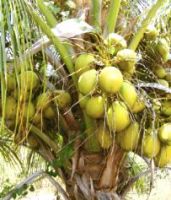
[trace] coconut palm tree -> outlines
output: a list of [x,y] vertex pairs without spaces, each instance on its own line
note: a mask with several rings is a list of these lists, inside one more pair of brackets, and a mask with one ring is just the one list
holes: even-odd
[[[1,12],[0,25],[1,41],[0,45],[1,83],[1,129],[3,133],[8,129],[11,133],[10,138],[14,137],[14,142],[17,146],[22,145],[28,147],[42,156],[56,171],[66,186],[66,199],[116,199],[125,198],[126,193],[138,178],[130,178],[128,174],[129,152],[133,152],[146,160],[147,164],[153,170],[148,170],[140,176],[154,171],[156,167],[163,167],[171,161],[170,132],[170,103],[169,99],[171,91],[169,87],[170,77],[169,64],[170,54],[170,6],[168,0],[148,1],[101,0],[83,1],[78,0],[72,1],[50,1],[0,0],[0,6]],[[3,146],[9,144],[4,142]]]

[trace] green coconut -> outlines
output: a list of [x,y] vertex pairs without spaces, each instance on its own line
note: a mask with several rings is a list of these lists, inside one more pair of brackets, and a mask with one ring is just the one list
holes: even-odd
[[5,109],[5,118],[8,119],[15,119],[16,114],[17,110],[17,103],[15,99],[16,98],[14,98],[11,96],[7,96],[6,100]]
[[171,100],[167,100],[167,101],[162,102],[161,109],[161,113],[166,116],[170,116],[171,114]]
[[111,130],[115,132],[116,131],[118,132],[124,130],[130,123],[129,111],[128,110],[126,106],[123,102],[119,101],[114,101],[110,107],[108,108],[107,113],[107,123],[110,129]]
[[162,79],[167,75],[165,68],[160,65],[157,65],[153,67],[154,74],[159,78]]
[[119,93],[122,99],[129,108],[132,108],[134,105],[137,99],[137,95],[138,96],[134,85],[130,82],[128,81],[124,81],[119,91]]
[[71,102],[72,101],[71,96],[69,92],[62,92],[56,96],[55,99],[55,103],[57,103],[57,106],[61,109],[66,108],[64,107],[70,106]]
[[97,72],[95,69],[91,69],[93,70],[89,70],[85,72],[79,77],[78,84],[78,88],[81,94],[82,93],[84,95],[86,95],[92,93],[95,89],[98,79]]
[[166,39],[162,38],[160,38],[157,42],[157,43],[155,47],[155,48],[157,52],[157,54],[158,52],[165,63],[169,58],[170,51],[169,53],[170,49],[170,48],[169,44]]
[[37,97],[36,105],[36,109],[38,110],[42,110],[48,107],[51,101],[51,97],[52,99],[51,94],[50,92],[45,92],[41,94]]
[[33,103],[32,102],[28,102],[24,104],[24,108],[22,109],[24,109],[24,113],[23,114],[24,118],[27,118],[28,120],[32,119],[35,113],[35,107]]
[[56,113],[52,105],[49,105],[44,111],[44,117],[48,119],[53,119],[56,115]]
[[8,73],[7,78],[7,90],[10,91],[17,89],[16,88],[16,80],[14,75],[9,75]]
[[79,95],[78,99],[80,107],[83,109],[86,107],[87,101],[91,98],[89,96],[85,96],[80,93],[79,94]]
[[89,116],[96,119],[99,118],[100,118],[104,115],[105,107],[104,109],[105,104],[104,106],[105,103],[104,98],[101,96],[93,96],[95,97],[91,97],[87,102],[86,105],[85,110],[88,116]]
[[100,71],[99,80],[99,85],[102,90],[107,93],[111,93],[113,94],[119,91],[119,89],[120,89],[123,82],[123,78],[122,74],[119,69],[115,68],[117,67],[110,67],[112,66],[103,68],[101,72]]
[[84,72],[88,71],[89,70],[90,70],[94,63],[95,59],[93,54],[85,53],[80,55],[76,58],[75,63],[75,71],[78,75],[79,76]]
[[37,75],[34,71],[23,71],[25,72],[21,72],[21,75],[20,73],[19,77],[20,82],[22,90],[23,88],[27,90],[31,90],[35,89],[38,85],[39,83],[39,79]]

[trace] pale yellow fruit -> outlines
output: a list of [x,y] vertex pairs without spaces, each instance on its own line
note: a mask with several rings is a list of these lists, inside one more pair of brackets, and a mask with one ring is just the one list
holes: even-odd
[[137,56],[136,52],[130,49],[125,49],[118,51],[117,55],[117,59],[119,67],[123,70],[127,72],[132,74],[133,72],[134,74],[135,69],[135,65],[137,61]]
[[89,96],[85,96],[80,93],[79,94],[79,98],[78,99],[80,107],[83,109],[86,107],[87,101],[91,98]]
[[163,79],[167,74],[165,68],[160,65],[157,65],[153,67],[154,72],[157,77],[161,79]]
[[42,123],[43,121],[43,117],[42,112],[36,112],[32,120],[33,123],[37,125]]
[[89,70],[85,72],[79,77],[78,84],[78,88],[81,94],[82,93],[84,95],[86,95],[94,91],[97,84],[98,79],[97,72],[95,69],[91,69],[93,70]]
[[85,109],[88,116],[89,116],[96,119],[99,118],[101,118],[104,114],[105,109],[104,108],[104,98],[101,96],[95,96],[97,97],[92,97],[87,101]]
[[56,115],[56,113],[53,107],[53,105],[52,107],[51,105],[47,107],[44,111],[44,117],[48,119],[53,119]]
[[36,107],[38,110],[42,110],[48,107],[51,101],[51,93],[47,92],[45,92],[41,94],[37,97]]
[[26,89],[27,90],[31,90],[35,89],[38,85],[39,83],[39,79],[37,75],[34,71],[23,71],[25,72],[21,72],[21,74],[19,76],[21,87],[22,88]]
[[107,123],[109,127],[112,131],[116,131],[118,132],[124,130],[130,123],[129,111],[128,110],[126,106],[123,102],[119,101],[116,101],[111,104],[113,105],[109,107],[107,113]]
[[127,81],[124,81],[119,91],[119,93],[122,99],[129,108],[132,108],[135,103],[137,98],[137,94],[136,90],[134,86],[131,82]]
[[112,137],[108,129],[102,125],[100,125],[100,126],[97,130],[97,136],[98,142],[99,142],[101,147],[104,149],[108,149],[112,144]]
[[146,30],[144,34],[145,38],[145,39],[149,40],[153,40],[158,36],[159,32],[153,25],[149,25]]
[[166,101],[162,102],[161,108],[161,112],[163,115],[170,116],[171,114],[171,101],[167,100],[169,101]]
[[16,81],[15,76],[11,75],[8,74],[7,77],[7,90],[9,91],[17,89],[16,88]]
[[71,99],[71,95],[67,92],[62,92],[55,97],[55,101],[57,104],[57,105],[60,109],[64,108],[68,106],[70,106],[72,100]]
[[138,144],[139,136],[140,132],[139,134],[139,124],[136,122],[132,122],[134,123],[131,123],[129,127],[122,132],[117,134],[121,136],[120,137],[119,143],[121,147],[122,148],[127,151],[130,151],[135,150]]
[[160,141],[164,143],[170,143],[171,141],[171,123],[166,123],[164,124],[160,127],[160,128],[158,133]]
[[99,80],[99,85],[102,90],[107,93],[114,93],[118,92],[121,87],[121,86],[123,82],[123,78],[122,74],[119,69],[118,69],[115,67],[109,67],[111,66],[103,68],[101,72],[100,71]]
[[24,117],[25,118],[29,120],[32,119],[35,113],[35,107],[33,103],[31,102],[29,102],[23,105],[25,106],[23,107],[24,111],[23,115]]
[[170,163],[171,163],[171,146],[162,146],[160,151],[156,158],[155,157],[155,162],[156,166],[161,167],[161,168],[164,167]]
[[92,54],[85,53],[80,55],[76,58],[75,63],[75,69],[76,75],[77,73],[79,77],[82,73],[87,71],[90,70],[93,65],[93,64],[95,60],[94,55]]
[[115,54],[120,50],[126,48],[127,46],[126,40],[120,35],[115,33],[110,33],[106,39],[105,42],[109,47],[111,49],[113,49],[113,52],[110,53]]
[[164,79],[158,79],[158,83],[166,87],[169,87],[169,83]]
[[160,55],[164,62],[166,62],[169,58],[169,54],[170,48],[169,44],[165,38],[160,38],[157,42],[156,47],[155,45],[156,50]]
[[5,110],[5,118],[8,119],[15,119],[16,114],[17,110],[17,102],[16,101],[12,96],[8,96],[6,99]]
[[160,149],[160,140],[159,140],[157,135],[151,132],[150,134],[147,134],[143,140],[142,145],[142,149],[143,155],[144,155],[149,158],[153,158],[154,157],[159,153]]
[[132,112],[134,113],[138,113],[144,110],[145,108],[145,104],[143,100],[139,99],[138,98],[131,109]]

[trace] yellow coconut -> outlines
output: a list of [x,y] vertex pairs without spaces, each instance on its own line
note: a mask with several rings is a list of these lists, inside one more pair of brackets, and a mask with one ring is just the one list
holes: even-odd
[[171,114],[171,100],[166,101],[162,102],[161,108],[161,112],[163,115],[170,116]]
[[24,110],[23,116],[29,120],[32,119],[35,113],[35,107],[33,103],[31,102],[27,102],[29,103],[24,104],[23,108]]
[[125,49],[118,51],[116,58],[117,58],[118,66],[123,70],[127,72],[132,74],[133,72],[134,74],[135,69],[135,65],[137,61],[137,56],[136,52],[130,49]]
[[145,105],[144,101],[138,98],[135,102],[132,108],[131,109],[132,112],[134,113],[138,113],[144,110],[145,109]]
[[169,58],[169,54],[170,48],[169,44],[166,39],[162,38],[160,38],[157,42],[156,46],[155,47],[156,50],[160,55],[164,62],[166,62]]
[[55,99],[54,99],[57,104],[57,105],[60,109],[64,108],[68,106],[70,106],[72,100],[71,99],[71,95],[67,92],[62,92],[56,96]]
[[117,134],[120,135],[120,139],[119,143],[121,147],[122,148],[127,151],[130,151],[135,150],[138,144],[139,136],[139,124],[136,122],[134,122],[130,124],[128,128],[127,128],[122,132]]
[[82,93],[84,95],[86,95],[94,91],[95,88],[97,83],[97,71],[94,69],[90,70],[89,70],[85,72],[79,77],[78,84],[78,88],[81,94]]
[[129,111],[128,110],[126,106],[123,102],[119,101],[116,101],[111,104],[113,105],[109,107],[107,111],[107,123],[110,129],[115,132],[116,131],[118,132],[124,130],[130,123]]
[[137,97],[137,93],[135,87],[132,83],[128,81],[124,81],[119,91],[119,93],[122,99],[129,108],[132,108],[136,101]]
[[109,131],[105,126],[104,128],[104,124],[101,124],[99,128],[97,130],[97,136],[98,142],[99,142],[101,147],[104,149],[108,149],[112,144],[112,137]]
[[118,69],[115,67],[105,67],[105,69],[104,67],[100,73],[99,78],[99,85],[102,90],[107,93],[113,93],[111,94],[118,92],[121,87],[121,86],[123,82],[123,78],[122,74],[119,69]]
[[79,94],[79,95],[78,99],[80,107],[83,109],[86,107],[87,101],[91,98],[89,96],[85,96],[80,93]]
[[5,109],[5,118],[8,119],[15,119],[16,114],[17,110],[17,103],[15,99],[11,96],[9,96],[6,98]]
[[19,74],[20,85],[21,83],[21,88],[23,88],[27,90],[31,90],[35,89],[38,85],[39,81],[37,74],[33,71],[23,71],[25,72],[21,72],[20,76]]
[[55,109],[54,109],[52,105],[49,105],[44,111],[44,117],[48,119],[53,119],[56,115]]
[[171,143],[171,123],[166,123],[164,124],[160,127],[160,128],[158,133],[160,141],[167,144],[167,143]]
[[77,73],[79,77],[83,72],[90,70],[94,63],[95,59],[93,54],[92,54],[85,53],[80,55],[76,58],[75,63],[75,69],[76,75]]
[[158,155],[157,156],[154,161],[155,161],[156,166],[160,167],[160,168],[164,167],[170,163],[171,163],[171,146],[162,146],[160,151]]
[[45,92],[41,94],[37,97],[36,105],[36,109],[38,110],[42,110],[48,107],[51,101],[51,97],[52,99],[51,94],[52,93],[46,92]]
[[154,157],[159,153],[160,149],[160,140],[159,140],[157,135],[156,133],[151,131],[152,130],[148,130],[148,132],[143,139],[142,144],[142,151],[143,155],[144,155],[149,158],[153,158]]
[[92,97],[87,101],[85,109],[88,116],[89,116],[96,119],[99,118],[101,118],[104,114],[105,109],[104,106],[105,102],[103,97],[101,96],[94,96],[96,97]]

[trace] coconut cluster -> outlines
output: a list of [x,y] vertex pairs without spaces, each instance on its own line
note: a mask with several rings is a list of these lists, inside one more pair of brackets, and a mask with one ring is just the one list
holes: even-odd
[[[81,108],[88,116],[97,122],[97,130],[95,131],[96,137],[102,149],[109,149],[113,142],[116,141],[120,147],[126,151],[133,151],[139,154],[139,155],[147,157],[151,159],[154,158],[156,165],[160,167],[163,167],[171,161],[171,149],[169,140],[171,132],[167,124],[162,125],[155,129],[151,128],[150,123],[142,128],[140,124],[142,114],[149,109],[149,105],[145,101],[143,92],[135,86],[134,75],[138,66],[138,57],[136,52],[127,48],[127,44],[125,40],[122,36],[112,32],[105,40],[104,42],[108,49],[106,50],[112,58],[110,65],[98,66],[96,64],[96,56],[89,53],[84,53],[78,56],[75,61],[75,72],[78,78],[79,102]],[[158,31],[152,27],[149,26],[144,36],[147,40],[155,40],[156,45],[154,47],[155,51],[159,53],[165,63],[168,59],[168,47],[166,51],[162,50],[165,49],[162,45],[166,45],[163,39],[157,39]],[[165,101],[161,110],[159,107],[161,116],[163,114],[169,116],[171,115],[171,101]],[[167,76],[167,74],[164,68],[158,65],[155,69],[149,69],[153,72],[161,79]],[[157,110],[156,106],[158,102],[154,100],[155,103],[151,107]],[[162,82],[158,81],[159,82],[164,85]]]
[[7,92],[6,100],[3,102],[1,99],[1,116],[4,117],[6,125],[8,128],[15,132],[16,137],[15,138],[15,142],[20,143],[27,142],[30,146],[30,147],[34,148],[38,147],[38,140],[35,135],[28,130],[29,128],[28,124],[32,124],[38,128],[42,130],[46,130],[50,123],[54,122],[57,118],[58,114],[57,113],[65,108],[70,106],[71,102],[71,97],[69,93],[63,90],[45,91],[41,87],[41,81],[37,73],[32,70],[28,70],[26,71],[22,71],[17,77],[13,74],[7,74],[7,78],[6,82]]

